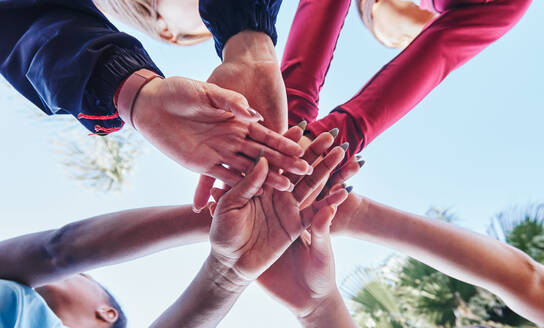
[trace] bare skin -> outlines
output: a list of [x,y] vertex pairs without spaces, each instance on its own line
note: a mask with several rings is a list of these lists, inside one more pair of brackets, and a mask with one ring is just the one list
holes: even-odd
[[[275,132],[282,134],[287,130],[287,97],[274,46],[269,36],[262,32],[244,31],[230,38],[225,45],[223,52],[224,61],[214,71],[207,81],[213,83],[223,88],[235,91],[245,96],[250,106],[261,114],[263,118],[261,122],[264,126]],[[195,211],[200,211],[206,206],[215,180],[208,175],[201,176],[193,202]],[[274,171],[270,171],[270,179],[274,179],[278,185],[288,185],[288,180],[277,175]],[[278,165],[270,163],[277,167]]]
[[[234,185],[242,178],[238,172],[245,172],[262,149],[266,158],[274,165],[294,174],[307,174],[312,169],[307,163],[299,158],[303,153],[302,148],[296,143],[257,123],[261,116],[251,111],[246,99],[238,93],[223,89],[213,84],[177,77],[171,77],[163,80],[156,78],[145,85],[137,96],[133,110],[133,119],[136,129],[161,151],[186,168],[221,180],[229,185]],[[278,176],[271,176],[267,184],[282,190],[290,189],[290,183]],[[131,119],[123,117],[127,122]],[[230,169],[223,167],[228,164]]]
[[[428,24],[437,16],[437,14],[423,9],[411,1],[397,0],[379,0],[374,3],[371,8],[371,12],[372,19],[371,23],[365,19],[362,20],[379,42],[388,47],[402,49],[409,45],[413,40],[423,29]],[[363,0],[358,3],[361,12],[365,9],[364,3],[371,0]]]
[[211,252],[198,275],[180,298],[154,323],[153,327],[215,327],[226,314],[246,287],[275,262],[309,225],[323,221],[328,222],[335,211],[331,206],[340,204],[347,196],[346,190],[339,190],[331,194],[325,199],[310,206],[302,211],[300,207],[301,202],[318,187],[318,183],[342,160],[344,153],[339,146],[327,154],[311,175],[304,177],[297,185],[292,193],[276,191],[262,186],[268,173],[267,162],[262,158],[241,182],[228,191],[216,189],[214,197],[221,200],[210,208],[214,216],[210,233]]

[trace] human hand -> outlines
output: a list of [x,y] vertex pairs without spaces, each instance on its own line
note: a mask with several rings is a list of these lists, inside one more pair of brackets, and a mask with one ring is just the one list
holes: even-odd
[[333,253],[331,247],[329,229],[336,211],[334,205],[322,210],[323,214],[318,219],[314,219],[311,226],[311,232],[305,231],[300,236],[281,256],[275,263],[258,278],[258,282],[270,293],[284,304],[300,318],[305,317],[315,312],[319,305],[327,299],[335,297],[338,290],[336,285]]
[[[296,174],[307,174],[312,168],[299,157],[303,151],[298,144],[258,124],[259,114],[253,115],[244,97],[232,91],[223,89],[215,85],[178,77],[163,79],[155,79],[146,84],[140,92],[134,105],[133,116],[135,126],[153,145],[182,165],[196,172],[220,179],[229,185],[235,185],[242,177],[240,172],[245,172],[253,166],[253,160],[263,148],[266,158],[275,166]],[[288,179],[274,172],[270,176],[266,184],[282,190],[292,188]]]
[[331,170],[342,160],[344,152],[339,146],[332,150],[314,170],[313,174],[305,177],[299,182],[292,193],[282,192],[265,187],[263,193],[259,196],[262,185],[268,171],[266,160],[261,159],[253,170],[237,185],[227,192],[216,188],[212,189],[212,194],[215,199],[219,199],[219,203],[212,203],[211,210],[214,216],[210,233],[210,238],[212,246],[211,256],[230,268],[241,277],[249,281],[254,280],[272,264],[306,228],[314,222],[321,222],[324,216],[328,217],[331,210],[328,206],[340,204],[346,197],[348,193],[343,189],[330,194],[323,200],[315,203],[303,210],[300,209],[300,202],[309,195],[323,178],[329,175]]
[[[287,128],[287,101],[285,87],[277,59],[274,46],[270,38],[265,33],[250,31],[244,31],[230,38],[224,49],[224,60],[212,73],[208,81],[226,89],[235,91],[245,96],[251,107],[256,109],[263,117],[262,125],[276,132],[283,133]],[[207,205],[211,189],[215,181],[212,177],[201,176],[194,196],[193,205],[195,212],[199,212]],[[279,180],[278,176],[274,177]]]
[[351,192],[354,188],[351,186],[346,186],[346,181],[356,174],[365,163],[358,155],[349,161],[336,173],[332,174],[318,199],[322,198],[329,193],[333,192],[339,188],[346,188],[349,192],[348,198],[338,208],[334,219],[331,226],[331,230],[332,234],[349,235],[351,230],[350,225],[354,217],[360,218],[364,211],[366,203],[363,198],[356,194]]

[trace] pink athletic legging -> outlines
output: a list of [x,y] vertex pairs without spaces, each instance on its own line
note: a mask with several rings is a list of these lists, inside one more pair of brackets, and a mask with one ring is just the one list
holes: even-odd
[[336,108],[327,116],[317,122],[319,96],[345,17],[349,9],[350,0],[301,0],[288,39],[281,66],[289,100],[289,122],[292,126],[303,120],[309,121],[308,129],[314,136],[337,127],[341,132],[334,143],[338,144],[348,141],[350,145],[345,162],[412,109],[452,71],[466,62],[503,35],[517,23],[529,7],[532,0],[424,0],[423,7],[441,14],[422,31],[414,41],[396,57],[383,67],[352,99]]

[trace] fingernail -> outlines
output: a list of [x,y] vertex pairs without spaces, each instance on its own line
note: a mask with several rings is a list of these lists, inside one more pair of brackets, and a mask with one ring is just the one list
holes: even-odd
[[304,120],[300,122],[297,126],[303,130],[304,131],[306,129],[307,125],[307,121],[305,120]]
[[361,160],[357,162],[359,166],[360,169],[366,162],[365,160]]
[[338,128],[334,128],[330,130],[329,133],[335,138],[337,137],[339,133],[339,129]]
[[291,183],[287,191],[290,192],[292,192],[294,190],[295,186],[293,183]]
[[347,184],[346,183],[342,183],[342,186],[345,190],[347,188]]
[[194,206],[192,206],[192,208],[193,212],[198,214],[199,213],[202,211],[198,209]]
[[248,110],[252,116],[253,117],[258,118],[259,121],[264,121],[264,119],[262,115],[258,112],[255,110],[251,108],[248,108]]
[[349,146],[349,142],[345,142],[339,146],[345,151],[347,151],[347,150]]
[[264,149],[261,149],[256,159],[255,159],[253,164],[254,164],[255,167],[263,156],[264,154]]
[[345,188],[348,193],[348,194],[352,192],[353,190],[353,186],[349,186]]
[[313,174],[314,169],[313,166],[309,165],[309,169],[308,170],[307,175],[309,175]]
[[357,155],[355,156],[357,161],[359,161],[363,158],[362,157],[361,155]]

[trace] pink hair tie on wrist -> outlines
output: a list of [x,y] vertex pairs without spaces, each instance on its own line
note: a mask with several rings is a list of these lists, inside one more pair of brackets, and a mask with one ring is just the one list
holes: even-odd
[[132,74],[124,81],[120,87],[118,95],[117,108],[120,116],[125,120],[128,118],[128,122],[135,130],[136,128],[133,121],[133,107],[136,99],[140,91],[147,83],[156,78],[160,78],[163,79],[163,77],[152,71],[147,69],[140,69]]

